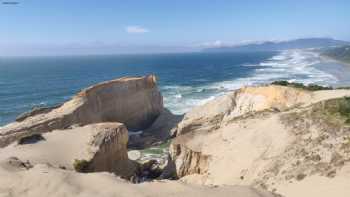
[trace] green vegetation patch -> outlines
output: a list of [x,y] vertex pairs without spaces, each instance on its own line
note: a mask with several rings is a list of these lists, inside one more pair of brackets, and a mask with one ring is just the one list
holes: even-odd
[[161,155],[165,153],[168,149],[170,145],[171,141],[169,139],[167,142],[160,144],[156,146],[152,146],[152,147],[141,150],[140,152],[144,154],[148,154]]
[[328,100],[323,102],[315,107],[314,108],[313,113],[320,113],[322,114],[326,116],[324,117],[328,119],[326,120],[335,123],[350,124],[350,97],[342,97],[344,98],[340,98]]
[[279,81],[275,81],[270,84],[275,85],[277,85],[290,87],[302,89],[310,91],[327,90],[331,90],[334,88],[327,86],[322,86],[314,84],[305,85],[301,83],[290,82],[283,80]]
[[89,166],[90,164],[91,163],[86,160],[83,160],[75,159],[73,165],[74,169],[78,172],[88,172]]

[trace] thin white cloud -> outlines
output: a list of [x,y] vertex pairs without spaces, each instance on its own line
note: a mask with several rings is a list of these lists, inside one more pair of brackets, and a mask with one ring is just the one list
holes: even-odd
[[[240,46],[250,44],[260,44],[266,42],[267,40],[261,41],[251,40],[244,40],[237,42],[224,42],[220,40],[216,40],[216,41],[205,42],[193,45],[194,47],[205,48],[210,48],[223,47],[227,47]],[[277,42],[277,40],[268,40],[269,41],[273,42]]]
[[207,42],[196,44],[192,45],[195,47],[206,48],[216,47],[220,47],[226,45],[220,40],[215,40],[217,41]]
[[145,33],[150,32],[149,29],[139,26],[127,26],[125,29],[126,32],[129,33]]
[[209,47],[219,47],[223,45],[223,42],[221,40],[217,40],[213,42],[207,42],[202,44],[202,46]]

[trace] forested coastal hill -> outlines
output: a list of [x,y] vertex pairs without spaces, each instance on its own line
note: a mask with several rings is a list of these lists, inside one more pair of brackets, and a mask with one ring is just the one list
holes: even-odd
[[323,55],[330,58],[340,61],[348,63],[350,63],[350,45],[340,47],[332,48],[326,50],[321,54]]
[[337,46],[350,45],[350,43],[346,41],[337,40],[330,38],[305,38],[301,39],[297,39],[285,41],[270,41],[255,43],[231,46],[223,46],[211,48],[207,48],[202,51],[209,52],[228,52],[251,51],[276,51],[294,49],[318,48],[331,47]]

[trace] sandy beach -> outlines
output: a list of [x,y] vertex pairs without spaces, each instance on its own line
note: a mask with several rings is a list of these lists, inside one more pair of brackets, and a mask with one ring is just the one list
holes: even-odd
[[320,63],[314,66],[317,68],[336,77],[338,81],[336,81],[334,85],[332,83],[332,86],[338,87],[349,86],[350,84],[350,63],[343,62],[324,56],[320,55],[321,59],[321,63]]

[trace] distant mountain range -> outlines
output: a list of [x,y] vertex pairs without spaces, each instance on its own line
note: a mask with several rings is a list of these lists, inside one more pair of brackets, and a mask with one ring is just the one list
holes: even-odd
[[348,45],[350,45],[350,42],[332,39],[333,38],[305,38],[301,39],[298,39],[286,41],[274,42],[270,41],[258,43],[253,43],[241,45],[231,46],[226,46],[210,48],[203,49],[204,52],[228,52],[251,51],[275,51],[293,49],[319,48],[339,46]]

